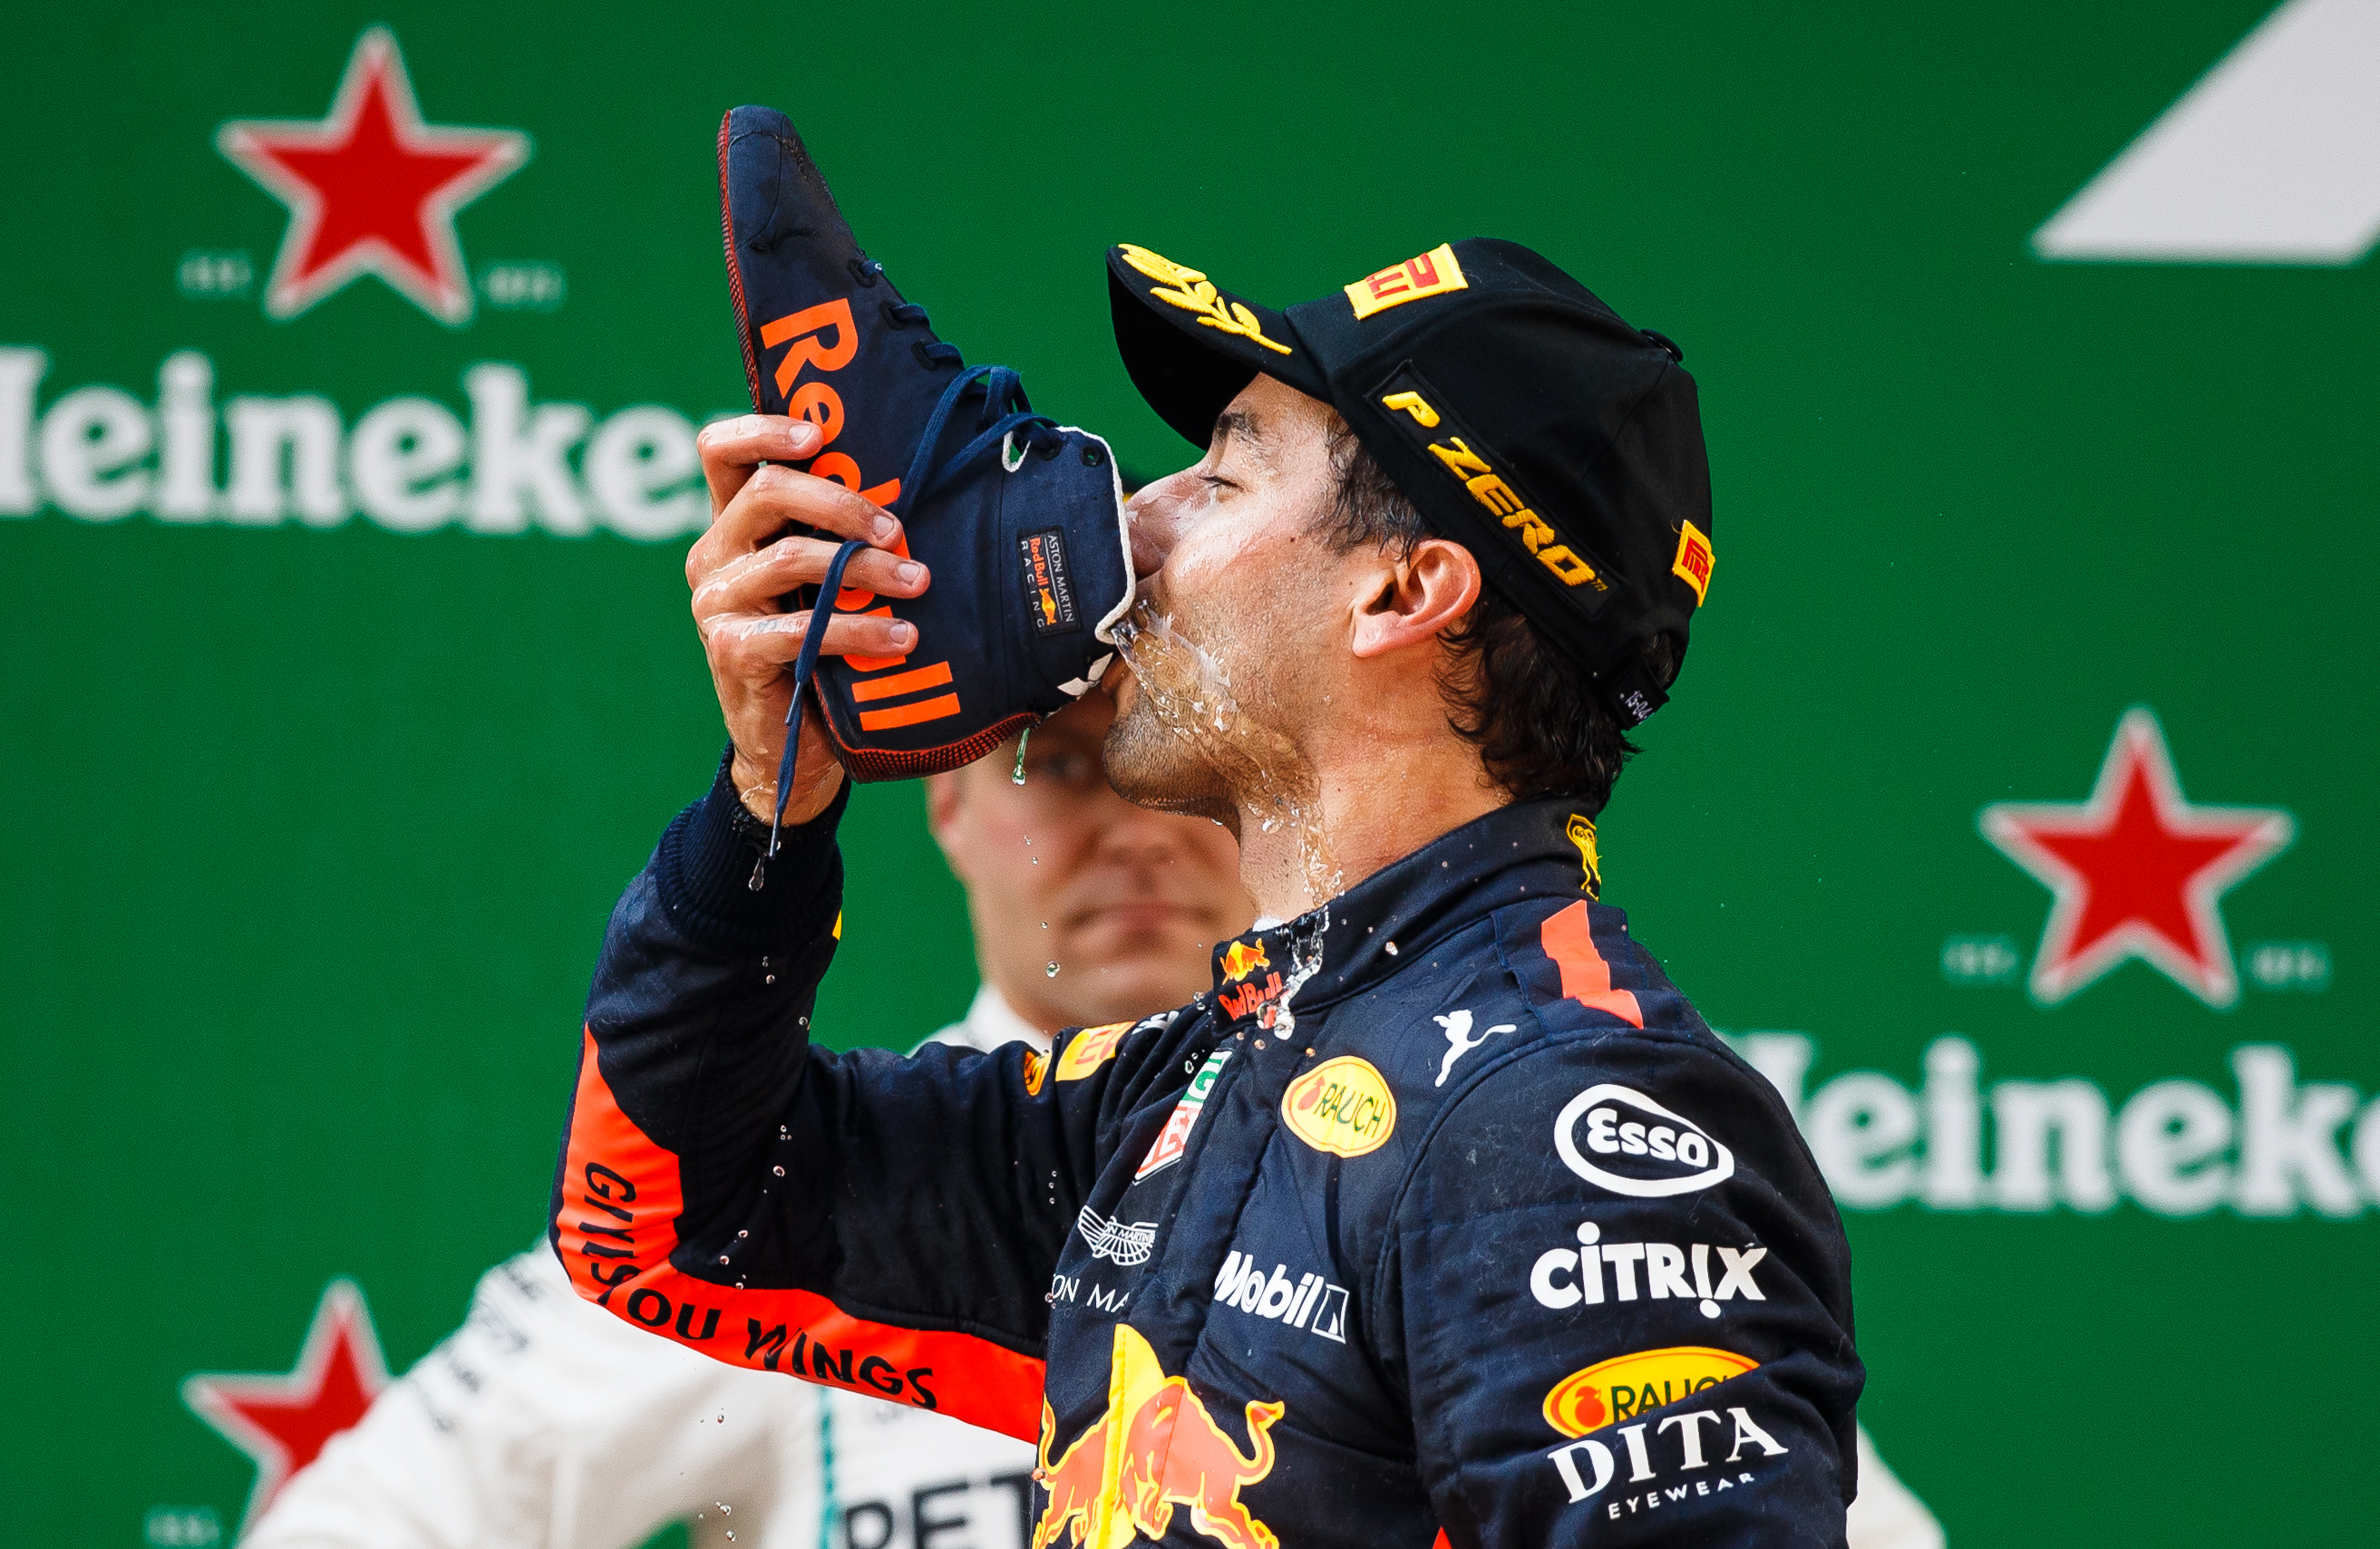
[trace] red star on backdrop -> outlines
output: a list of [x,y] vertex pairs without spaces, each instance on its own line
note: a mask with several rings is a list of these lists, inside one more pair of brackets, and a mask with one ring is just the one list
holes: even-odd
[[327,1285],[313,1315],[296,1368],[288,1374],[201,1374],[185,1379],[183,1399],[204,1421],[256,1460],[257,1475],[243,1519],[242,1532],[264,1513],[289,1477],[313,1460],[332,1437],[356,1424],[390,1379],[361,1292],[352,1280],[339,1278]]
[[395,39],[386,28],[366,30],[352,51],[327,117],[321,121],[236,120],[222,125],[216,141],[223,154],[288,206],[291,216],[268,284],[264,308],[273,318],[293,318],[363,274],[376,274],[436,319],[458,326],[472,315],[472,295],[454,225],[455,213],[528,161],[529,139],[518,131],[425,125],[420,115]]
[[2183,795],[2160,726],[2147,708],[2134,708],[2122,718],[2088,801],[2078,803],[1999,803],[1985,807],[1978,819],[1985,838],[2053,890],[2055,899],[2030,977],[2033,995],[2045,1005],[2063,1001],[2133,957],[2146,962],[2210,1005],[2221,1010],[2237,1002],[2240,986],[2217,902],[2227,890],[2288,846],[2295,830],[2289,812],[2274,809],[2192,805]]

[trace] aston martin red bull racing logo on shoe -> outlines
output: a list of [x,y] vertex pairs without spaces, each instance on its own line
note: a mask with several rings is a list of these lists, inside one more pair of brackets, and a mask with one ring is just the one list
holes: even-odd
[[1065,1534],[1081,1549],[1123,1549],[1137,1537],[1163,1541],[1177,1506],[1187,1507],[1193,1530],[1228,1549],[1279,1549],[1279,1538],[1240,1500],[1242,1490],[1269,1477],[1277,1457],[1269,1431],[1285,1411],[1281,1402],[1249,1401],[1244,1411],[1250,1446],[1246,1452],[1212,1417],[1184,1377],[1166,1375],[1148,1342],[1128,1324],[1115,1328],[1109,1409],[1051,1463],[1055,1421],[1045,1400],[1036,1479],[1048,1493],[1048,1503],[1032,1534],[1031,1549],[1050,1549]]
[[1018,539],[1031,619],[1038,635],[1056,634],[1077,627],[1080,622],[1061,531],[1051,528],[1022,536]]

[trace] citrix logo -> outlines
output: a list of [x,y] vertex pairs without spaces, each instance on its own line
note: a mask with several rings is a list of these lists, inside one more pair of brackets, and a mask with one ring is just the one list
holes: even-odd
[[[1605,1504],[1609,1519],[1681,1504],[1692,1496],[1706,1496],[1754,1482],[1755,1475],[1742,1466],[1746,1446],[1756,1448],[1765,1458],[1784,1456],[1790,1450],[1753,1419],[1743,1406],[1682,1412],[1663,1418],[1656,1427],[1648,1422],[1618,1427],[1617,1433],[1632,1468],[1626,1483],[1656,1482],[1656,1489]],[[1566,1445],[1544,1456],[1555,1466],[1572,1505],[1588,1501],[1613,1483],[1618,1463],[1609,1446],[1590,1436]],[[1678,1461],[1674,1468],[1657,1470],[1645,1433],[1650,1428],[1658,1438],[1678,1433]],[[1715,1426],[1732,1423],[1729,1456],[1715,1462],[1706,1452],[1706,1423]],[[1657,1482],[1665,1474],[1684,1474],[1716,1467],[1736,1468],[1734,1475],[1721,1472],[1668,1486]]]
[[1720,1275],[1714,1283],[1711,1243],[1619,1242],[1598,1244],[1600,1228],[1588,1221],[1577,1228],[1578,1248],[1549,1248],[1535,1261],[1528,1284],[1536,1302],[1556,1311],[1607,1301],[1605,1265],[1610,1265],[1610,1299],[1624,1302],[1639,1300],[1638,1265],[1644,1266],[1644,1295],[1654,1300],[1673,1298],[1696,1301],[1705,1318],[1718,1318],[1722,1302],[1740,1296],[1752,1301],[1767,1300],[1752,1272],[1768,1253],[1765,1247],[1716,1245]]
[[1348,1293],[1342,1287],[1326,1282],[1320,1275],[1307,1272],[1292,1280],[1285,1264],[1278,1264],[1269,1277],[1253,1257],[1232,1250],[1217,1276],[1214,1301],[1344,1344]]

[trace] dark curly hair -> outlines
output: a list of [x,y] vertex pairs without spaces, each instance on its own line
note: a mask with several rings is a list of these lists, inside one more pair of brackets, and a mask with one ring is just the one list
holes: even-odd
[[[1439,683],[1451,730],[1477,748],[1489,777],[1514,800],[1555,795],[1578,802],[1591,816],[1603,808],[1626,760],[1638,752],[1585,677],[1493,582],[1487,582],[1470,614],[1444,637],[1450,654]],[[1433,533],[1350,427],[1335,418],[1327,436],[1336,489],[1318,526],[1332,551],[1343,553],[1363,546],[1382,546],[1404,554]],[[1648,652],[1658,681],[1667,681],[1675,672],[1675,657],[1664,636]]]

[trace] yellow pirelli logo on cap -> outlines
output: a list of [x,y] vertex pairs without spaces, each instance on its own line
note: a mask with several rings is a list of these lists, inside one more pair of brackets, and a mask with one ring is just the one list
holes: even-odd
[[1716,559],[1709,539],[1689,519],[1682,523],[1677,552],[1672,563],[1672,572],[1686,582],[1696,593],[1698,607],[1705,601]]
[[1430,296],[1467,288],[1467,283],[1450,244],[1442,244],[1427,252],[1397,266],[1380,271],[1342,287],[1353,305],[1354,316],[1359,321],[1390,308]]
[[[1609,585],[1587,560],[1562,542],[1552,527],[1462,435],[1454,434],[1444,415],[1416,389],[1407,387],[1382,393],[1378,402],[1392,416],[1406,416],[1396,423],[1415,427],[1414,438],[1482,506],[1510,530],[1545,569],[1567,587],[1589,586],[1595,592],[1608,592]],[[1406,379],[1410,367],[1401,369],[1391,383]]]
[[1510,487],[1461,437],[1450,436],[1429,444],[1427,450],[1467,491],[1508,529],[1512,529],[1537,562],[1566,586],[1588,585],[1599,591],[1608,588],[1592,565],[1559,540],[1555,530]]

